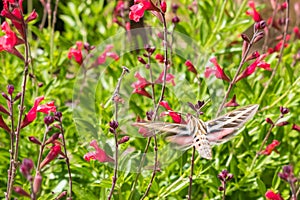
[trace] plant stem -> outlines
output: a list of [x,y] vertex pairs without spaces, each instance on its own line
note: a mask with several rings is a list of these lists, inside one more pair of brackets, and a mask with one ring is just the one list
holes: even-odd
[[18,121],[15,133],[13,128],[11,133],[15,134],[15,144],[13,152],[14,152],[13,157],[11,171],[11,176],[9,180],[8,181],[8,185],[7,190],[5,196],[6,200],[9,200],[11,195],[12,189],[14,182],[15,177],[17,168],[18,166],[18,159],[19,147],[20,133],[21,125],[24,109],[24,102],[25,98],[26,86],[28,75],[28,69],[30,61],[29,58],[29,52],[30,50],[27,35],[27,25],[26,25],[24,20],[24,16],[21,9],[20,8],[22,18],[21,22],[23,30],[24,30],[24,35],[25,55],[24,66],[23,79],[21,88],[21,98],[19,108]]
[[59,120],[60,126],[60,130],[62,135],[62,139],[64,150],[65,157],[65,161],[67,165],[68,170],[69,182],[69,196],[68,200],[72,200],[72,178],[70,166],[70,163],[67,151],[67,148],[65,140],[65,135],[62,122],[62,121],[61,117]]
[[237,79],[248,55],[251,48],[258,33],[258,31],[255,31],[249,44],[242,58],[238,68],[234,76],[234,77],[230,83],[226,93],[225,94],[224,98],[223,98],[222,102],[219,107],[216,116],[218,117],[221,113],[222,109],[223,109],[227,99]]
[[[15,138],[14,135],[15,137],[14,128],[14,124],[13,107],[13,98],[11,94],[10,96],[9,109],[11,124],[10,141],[10,164],[8,172],[8,183],[10,182],[12,174],[13,159],[14,153],[14,142]],[[7,192],[8,190],[9,183],[7,186]]]
[[[118,171],[118,135],[117,131],[114,131],[115,147],[115,151],[114,174],[112,182],[112,184],[109,195],[108,196],[108,200],[110,200],[113,194],[114,189],[117,181]],[[129,73],[129,70],[125,67],[123,67],[123,70],[121,75],[119,79],[118,78],[118,82],[112,98],[114,102],[115,110],[114,114],[115,116],[115,121],[118,121],[118,106],[119,102],[114,98],[119,97],[119,93],[122,80],[126,73]]]
[[270,135],[272,130],[275,126],[276,124],[283,116],[281,113],[280,115],[276,120],[271,126],[268,131],[260,147],[258,152],[256,154],[252,162],[250,167],[250,171],[252,170],[255,163],[262,150],[262,149],[266,143]]
[[269,78],[267,83],[263,91],[262,91],[259,99],[258,102],[260,104],[266,93],[273,79],[274,78],[278,68],[282,60],[283,52],[285,47],[287,34],[288,30],[289,20],[289,11],[290,7],[289,0],[286,0],[287,5],[286,10],[285,27],[283,35],[283,43],[280,49],[279,57],[275,67],[272,72],[271,77]]
[[192,198],[192,189],[193,175],[194,163],[195,151],[195,147],[193,147],[191,161],[191,167],[189,179],[189,183],[188,196],[188,200],[191,200]]
[[[159,106],[159,103],[163,100],[166,87],[166,78],[168,67],[168,49],[167,34],[168,32],[166,23],[165,14],[163,13],[161,13],[162,18],[163,22],[164,34],[164,42],[163,40],[164,48],[164,63],[163,80],[161,94],[153,114],[153,120],[155,120],[156,119]],[[155,135],[153,136],[154,140],[154,166],[151,178],[146,190],[142,198],[140,199],[144,199],[148,194],[151,188],[154,178],[156,174],[157,168],[157,161],[158,159],[157,152],[158,154],[157,139]]]

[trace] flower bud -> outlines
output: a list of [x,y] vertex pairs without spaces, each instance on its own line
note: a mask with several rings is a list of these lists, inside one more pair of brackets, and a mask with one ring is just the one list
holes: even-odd
[[277,123],[276,126],[284,126],[290,123],[286,121],[282,121],[284,122]]
[[264,37],[264,32],[260,31],[262,32],[257,33],[256,37],[255,37],[253,42],[256,43]]
[[292,130],[296,130],[296,131],[300,132],[300,126],[299,126],[295,124],[293,124],[292,129]]
[[180,22],[180,20],[178,16],[176,16],[172,18],[172,23],[174,23],[175,24]]
[[8,94],[12,95],[14,91],[14,86],[13,85],[9,85],[8,84],[7,89]]
[[142,57],[138,56],[138,61],[143,64],[146,65],[147,63],[146,62]]
[[125,136],[121,138],[118,142],[118,144],[126,143],[130,138],[129,136]]
[[266,122],[273,125],[274,124],[272,120],[269,118],[264,119],[266,120]]
[[164,1],[162,1],[160,6],[161,8],[161,10],[164,14],[166,12],[167,6],[166,2]]
[[287,108],[283,108],[285,107],[280,106],[280,111],[283,115],[289,113],[289,109]]
[[22,164],[20,166],[20,171],[24,177],[28,180],[30,180],[31,176],[31,174],[30,176],[32,170],[34,166],[34,164],[32,160],[30,159],[25,159],[27,158],[23,159]]
[[263,21],[256,22],[254,26],[255,26],[255,30],[257,30],[264,29],[266,26],[266,22],[262,20]]
[[41,145],[41,143],[37,138],[33,136],[29,136],[28,138],[30,142],[40,145]]
[[242,39],[248,43],[250,43],[250,41],[249,37],[245,34],[241,34]]
[[22,93],[20,92],[15,96],[14,101],[16,101],[21,97]]
[[39,192],[41,185],[42,181],[42,177],[39,172],[38,172],[35,177],[34,180],[33,187],[33,191],[35,194]]
[[3,92],[2,91],[2,95],[6,100],[10,101],[10,100],[7,94]]
[[62,113],[58,111],[54,113],[55,120],[60,121],[61,117],[62,117]]
[[14,192],[15,192],[20,195],[22,196],[26,196],[26,197],[30,198],[29,192],[28,194],[22,187],[18,186],[14,186],[13,188]]
[[56,133],[55,133],[44,143],[47,144],[52,143],[59,138],[60,133],[58,132]]
[[175,13],[176,13],[179,7],[179,5],[175,3],[173,3],[172,6],[172,12]]
[[44,117],[44,123],[49,126],[51,124],[54,122],[54,117],[52,116],[48,116]]

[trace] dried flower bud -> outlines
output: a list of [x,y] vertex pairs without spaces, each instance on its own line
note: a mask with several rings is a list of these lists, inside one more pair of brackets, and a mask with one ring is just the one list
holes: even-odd
[[29,136],[28,138],[30,142],[40,145],[41,145],[41,143],[37,138],[33,136]]
[[289,109],[284,107],[280,106],[280,112],[284,115],[288,113],[289,113]]
[[114,120],[113,120],[109,122],[109,126],[113,129],[114,129],[114,130],[118,128],[118,122]]
[[52,116],[48,116],[44,117],[44,123],[49,126],[51,124],[54,122],[54,117]]
[[257,34],[253,42],[255,43],[262,39],[264,36],[264,32],[260,31],[262,32],[257,33]]
[[35,177],[34,180],[33,187],[33,191],[35,194],[39,192],[41,185],[42,181],[42,177],[39,172],[38,172]]
[[151,109],[150,111],[147,111],[146,114],[148,120],[151,121],[153,116],[153,112],[154,113]]
[[224,189],[225,188],[221,186],[219,187],[218,188],[219,191],[223,191]]
[[7,90],[8,94],[12,95],[14,91],[14,86],[10,84],[7,86]]
[[146,62],[142,57],[138,56],[138,61],[143,64],[146,65],[147,63]]
[[118,142],[118,144],[126,143],[130,138],[129,136],[125,136],[121,138]]
[[274,124],[272,120],[270,118],[266,118],[266,122],[273,125]]
[[266,22],[262,20],[263,21],[256,22],[254,26],[255,26],[255,30],[260,30],[265,28],[266,26]]

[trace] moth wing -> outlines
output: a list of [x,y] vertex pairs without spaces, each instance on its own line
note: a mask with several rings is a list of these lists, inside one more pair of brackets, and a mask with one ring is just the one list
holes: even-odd
[[245,124],[248,121],[255,115],[259,106],[259,105],[254,104],[256,105],[250,105],[237,109],[217,118],[210,121],[206,122],[207,132],[207,138],[208,140],[212,145],[219,144],[226,142],[236,135],[238,132]]

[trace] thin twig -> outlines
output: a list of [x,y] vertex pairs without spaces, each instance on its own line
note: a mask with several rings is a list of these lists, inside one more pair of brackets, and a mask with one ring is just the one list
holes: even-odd
[[67,148],[65,140],[65,136],[64,132],[63,125],[61,117],[59,119],[61,135],[62,135],[62,139],[64,150],[65,157],[65,161],[67,165],[68,170],[69,182],[69,196],[68,200],[72,200],[72,177],[71,173],[69,157],[68,158]]
[[278,61],[276,64],[276,65],[272,72],[271,77],[269,78],[267,83],[265,87],[264,88],[263,92],[260,95],[260,99],[259,97],[258,103],[260,104],[273,79],[274,78],[278,68],[281,63],[283,55],[283,52],[285,47],[287,34],[288,30],[289,22],[289,13],[290,5],[289,0],[286,0],[287,5],[286,10],[285,28],[284,30],[283,43],[280,50]]
[[[117,181],[118,171],[118,136],[117,131],[114,132],[115,146],[115,151],[114,174],[112,182],[112,184],[109,195],[108,196],[108,200],[110,200],[113,194],[114,189]],[[124,67],[123,66],[123,70],[121,75],[119,79],[118,78],[118,82],[112,98],[114,102],[115,110],[114,114],[115,116],[115,121],[118,121],[118,106],[119,102],[114,98],[118,98],[119,97],[119,93],[122,80],[126,73],[130,73],[129,72],[128,68]]]

